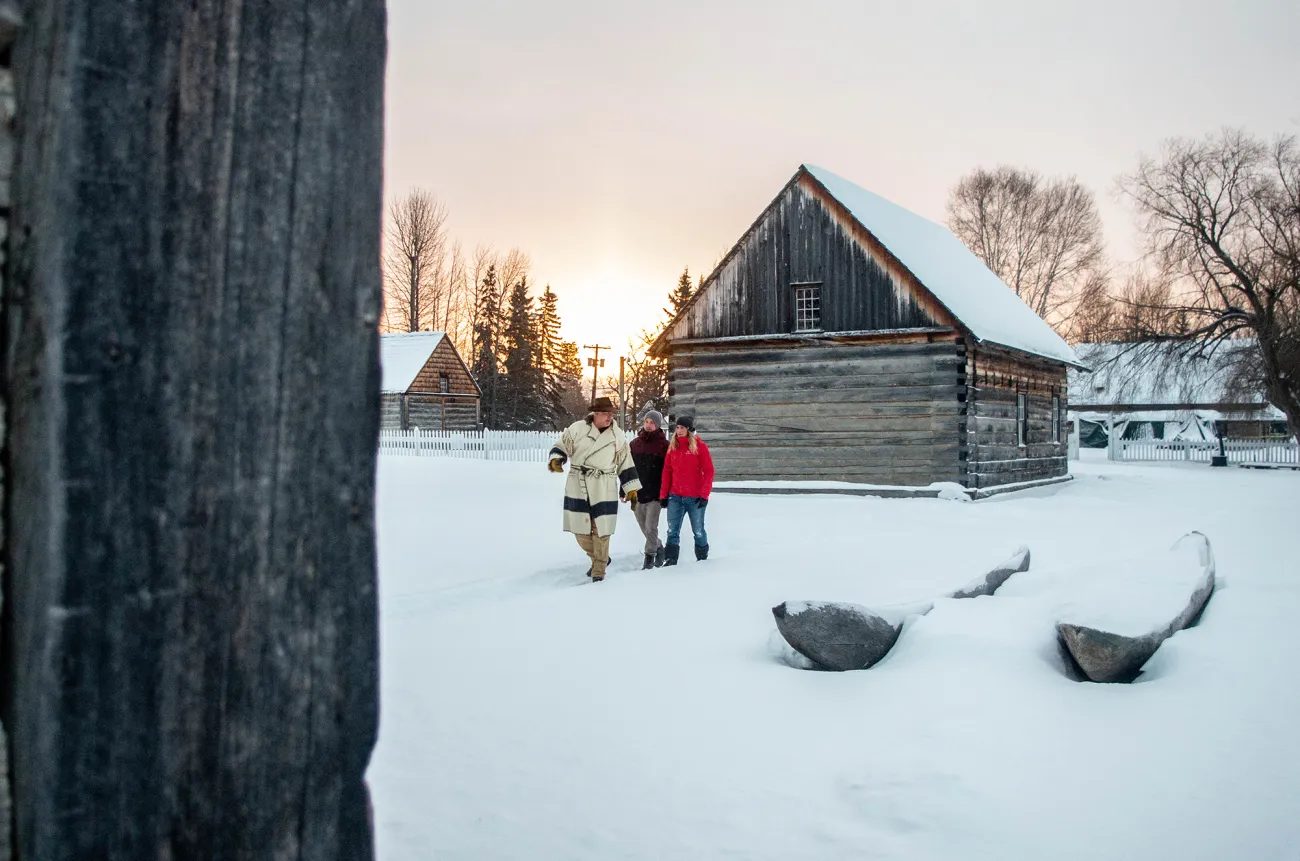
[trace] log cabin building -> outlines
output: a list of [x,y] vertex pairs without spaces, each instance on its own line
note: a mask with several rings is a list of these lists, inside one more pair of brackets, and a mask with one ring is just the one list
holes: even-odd
[[481,391],[450,339],[439,331],[381,335],[381,428],[386,430],[418,428],[440,430],[471,431],[479,429]]
[[803,165],[735,245],[652,346],[652,353],[668,359],[671,411],[692,416],[710,443],[719,481],[833,481],[896,486],[924,486],[934,482],[956,482],[979,493],[999,486],[1067,480],[1067,368],[1081,366],[1071,348],[948,230],[820,168]]

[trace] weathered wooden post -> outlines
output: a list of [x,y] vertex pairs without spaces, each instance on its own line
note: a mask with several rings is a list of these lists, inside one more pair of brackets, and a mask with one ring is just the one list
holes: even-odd
[[377,728],[377,652],[373,488],[378,419],[379,255],[385,14],[383,0],[29,0],[14,53],[18,130],[4,313],[4,389],[8,401],[3,718],[10,735],[14,848],[20,859],[360,859],[373,854],[364,774]]
[[[8,230],[8,218],[12,202],[11,190],[14,156],[14,123],[15,101],[14,84],[11,65],[12,45],[22,19],[15,0],[0,0],[0,300],[3,296],[7,280],[4,276]],[[12,845],[8,752],[8,742],[3,723],[10,719],[10,714],[4,714],[0,726],[0,861],[10,861]],[[0,403],[0,448],[4,447],[5,421]],[[0,637],[0,661],[10,651]],[[0,549],[5,545],[4,523],[0,521]],[[0,610],[7,609],[3,607],[4,595],[0,588]],[[0,467],[0,489],[3,489],[3,473]]]

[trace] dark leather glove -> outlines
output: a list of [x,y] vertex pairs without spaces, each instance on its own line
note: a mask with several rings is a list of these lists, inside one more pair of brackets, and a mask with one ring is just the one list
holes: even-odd
[[548,471],[555,473],[562,473],[564,468],[562,459],[557,457],[550,460],[548,464]]
[[703,510],[707,507],[708,503],[708,498],[700,498],[698,505],[698,509]]
[[630,490],[626,492],[626,498],[632,511],[635,512],[638,506],[638,491],[634,490]]

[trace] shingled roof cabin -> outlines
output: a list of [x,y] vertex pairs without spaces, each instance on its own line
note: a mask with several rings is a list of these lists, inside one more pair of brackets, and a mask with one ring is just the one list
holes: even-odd
[[671,411],[692,414],[711,445],[719,481],[831,481],[915,487],[954,481],[983,495],[993,488],[1067,480],[1067,368],[1081,366],[1071,348],[948,230],[820,168],[803,165],[745,233],[655,343],[651,352],[668,359]]
[[381,335],[381,428],[386,430],[415,428],[441,430],[472,431],[479,427],[481,392],[451,340],[439,331]]

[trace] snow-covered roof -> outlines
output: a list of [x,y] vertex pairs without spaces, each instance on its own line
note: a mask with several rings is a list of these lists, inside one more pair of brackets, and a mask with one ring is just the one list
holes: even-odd
[[921,217],[822,168],[806,164],[803,168],[849,211],[851,215],[887,249],[978,339],[1073,365],[1081,363],[1070,346],[1009,287],[944,226]]
[[416,332],[409,333],[381,335],[381,392],[386,394],[407,392],[445,335],[441,332]]
[[[1115,404],[1262,403],[1268,400],[1262,391],[1244,390],[1234,378],[1234,352],[1252,348],[1254,342],[1244,341],[1225,343],[1209,356],[1187,356],[1171,346],[1162,344],[1080,344],[1076,350],[1084,364],[1093,369],[1089,372],[1070,369],[1069,374],[1069,403],[1074,404]],[[1283,414],[1273,406],[1261,411],[1261,417],[1283,418]]]

